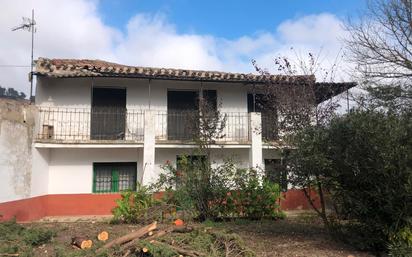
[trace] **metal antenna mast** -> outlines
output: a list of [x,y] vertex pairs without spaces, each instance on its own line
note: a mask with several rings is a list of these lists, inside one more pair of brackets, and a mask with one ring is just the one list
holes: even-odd
[[23,21],[20,25],[13,28],[12,27],[12,31],[21,30],[26,30],[30,32],[31,32],[31,66],[30,64],[31,69],[29,78],[30,80],[30,101],[32,100],[33,84],[33,73],[34,59],[33,61],[34,55],[34,34],[36,31],[36,27],[35,29],[36,22],[34,18],[34,9],[32,9],[32,16],[30,20],[30,18],[22,17]]

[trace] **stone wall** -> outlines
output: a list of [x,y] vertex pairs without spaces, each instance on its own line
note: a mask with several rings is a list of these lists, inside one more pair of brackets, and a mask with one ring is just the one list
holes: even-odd
[[33,131],[35,120],[36,108],[27,101],[23,100],[16,100],[0,98],[0,187],[0,202],[11,201],[30,197],[31,187],[32,161],[32,153]]

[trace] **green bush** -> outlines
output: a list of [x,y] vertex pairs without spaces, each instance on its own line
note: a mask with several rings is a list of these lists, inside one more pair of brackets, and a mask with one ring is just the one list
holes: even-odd
[[232,217],[244,217],[252,219],[271,218],[282,217],[278,202],[281,196],[281,190],[279,185],[265,180],[262,174],[252,169],[239,169],[229,160],[225,161],[222,165],[211,164],[204,160],[189,160],[183,157],[178,164],[179,170],[169,163],[164,166],[164,171],[156,185],[159,190],[166,190],[169,197],[168,201],[172,202],[182,210],[193,213],[191,214],[200,220],[225,218]]
[[279,208],[279,201],[281,197],[281,190],[279,185],[270,181],[259,175],[257,171],[252,169],[239,169],[235,172],[233,189],[225,194],[227,195],[224,202],[225,204],[221,205],[222,210],[221,213],[227,216],[244,217],[251,219],[274,218],[283,217]]
[[[336,215],[338,224],[334,226],[342,237],[361,248],[379,251],[386,250],[388,245],[396,246],[405,241],[398,236],[401,231],[411,229],[412,223],[412,113],[395,113],[372,111],[354,111],[342,117],[335,118],[329,125],[308,128],[298,135],[295,142],[297,150],[293,152],[289,165],[293,169],[292,182],[296,185],[302,187],[323,188],[323,192],[332,198],[332,203],[328,206]],[[342,218],[347,221],[341,223]]]
[[117,205],[112,211],[114,216],[113,220],[114,222],[137,223],[142,222],[149,214],[148,210],[153,207],[160,204],[160,201],[156,200],[151,192],[148,187],[142,186],[138,183],[136,191],[126,190],[121,193],[121,199],[115,201]]
[[400,229],[397,233],[391,236],[390,239],[388,246],[389,254],[390,256],[399,257],[408,257],[412,256],[412,227],[407,227]]
[[23,239],[26,244],[33,246],[39,246],[49,242],[55,234],[53,231],[39,228],[29,228],[24,231],[23,235]]

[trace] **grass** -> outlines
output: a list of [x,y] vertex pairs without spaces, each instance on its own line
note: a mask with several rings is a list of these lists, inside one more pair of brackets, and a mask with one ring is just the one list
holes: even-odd
[[0,253],[9,254],[19,254],[19,256],[33,256],[34,252],[34,247],[41,246],[50,242],[55,235],[55,231],[49,229],[34,227],[28,228],[16,223],[14,220],[0,223]]
[[[356,251],[350,246],[334,241],[323,227],[322,222],[312,213],[300,213],[296,215],[291,215],[282,220],[270,220],[252,221],[244,219],[236,219],[226,222],[217,222],[209,221],[191,224],[196,228],[193,232],[181,234],[176,233],[159,238],[158,241],[164,242],[203,253],[210,257],[217,257],[224,256],[224,250],[229,249],[234,253],[243,253],[238,256],[261,256],[265,257],[274,256],[286,257],[291,256],[324,256],[332,257],[353,255],[359,257],[372,256],[367,253]],[[20,256],[63,257],[123,256],[115,249],[99,255],[95,252],[104,244],[96,239],[97,234],[104,230],[109,232],[109,240],[116,238],[138,229],[142,225],[112,224],[108,222],[86,221],[79,220],[74,222],[45,222],[20,225],[12,221],[0,224],[0,253],[12,254],[17,252]],[[143,239],[136,245],[140,247],[147,247],[152,255],[165,257],[178,255],[172,248],[151,244]],[[86,236],[93,240],[93,247],[89,250],[81,250],[73,248],[70,244],[72,236]],[[166,225],[160,224],[160,229]]]

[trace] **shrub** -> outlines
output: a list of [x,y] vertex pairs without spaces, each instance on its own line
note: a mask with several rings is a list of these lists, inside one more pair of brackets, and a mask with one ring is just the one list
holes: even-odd
[[278,204],[281,197],[281,190],[279,185],[268,180],[259,175],[257,171],[252,169],[239,169],[235,172],[233,189],[225,194],[227,195],[224,202],[225,204],[220,207],[224,210],[220,212],[227,215],[225,216],[245,217],[251,219],[274,218],[282,217]]
[[23,239],[26,244],[34,246],[39,246],[44,244],[50,241],[55,234],[53,231],[39,228],[29,228],[24,231],[23,235]]
[[138,183],[136,191],[126,190],[121,193],[121,199],[115,201],[117,205],[112,211],[114,216],[113,220],[114,222],[137,223],[147,220],[149,214],[152,215],[155,213],[149,213],[149,209],[153,207],[161,204],[161,202],[155,199],[152,192],[150,191],[148,187],[142,186]]
[[164,171],[156,185],[159,190],[164,190],[168,191],[169,201],[171,201],[181,209],[192,213],[192,215],[200,220],[233,217],[244,217],[254,219],[282,217],[278,202],[281,196],[281,191],[279,185],[265,180],[260,173],[252,169],[237,169],[231,160],[227,160],[221,165],[212,165],[204,160],[194,160],[190,161],[185,157],[178,163],[179,169],[173,166],[169,163],[164,166]]
[[390,256],[401,257],[408,257],[412,256],[412,227],[407,227],[400,229],[397,233],[391,236],[390,239],[388,246],[389,254]]
[[389,244],[393,248],[400,244],[404,244],[405,239],[401,237],[402,231],[409,231],[412,226],[412,174],[411,160],[412,154],[412,112],[399,114],[370,111],[353,111],[345,116],[336,118],[329,124],[325,126],[308,128],[297,136],[295,141],[297,149],[292,155],[290,164],[293,172],[292,181],[295,185],[322,188],[324,193],[329,194],[332,201],[330,209],[336,212],[338,218],[348,220],[342,223],[338,222],[338,232],[343,233],[342,238],[360,243],[359,247],[378,251],[385,250]]

